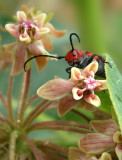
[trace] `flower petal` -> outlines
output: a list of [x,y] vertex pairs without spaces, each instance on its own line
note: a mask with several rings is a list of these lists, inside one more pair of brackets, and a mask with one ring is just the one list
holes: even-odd
[[49,33],[50,30],[48,28],[44,27],[43,27],[39,29],[37,27],[34,37],[34,39],[38,40],[42,38],[44,36]]
[[31,42],[31,38],[30,37],[26,31],[25,29],[25,32],[19,36],[19,40],[25,44],[29,44]]
[[77,87],[73,87],[72,91],[73,97],[75,100],[78,100],[82,98],[83,96],[83,92],[87,89],[80,89]]
[[99,91],[103,90],[108,89],[107,85],[107,81],[105,80],[97,80],[98,84],[98,85],[95,89],[95,91]]
[[[41,40],[39,40],[35,42],[28,45],[28,48],[31,54],[35,56],[38,55],[44,55],[42,54],[46,55],[50,55],[49,54],[44,48]],[[35,59],[37,67],[39,72],[46,66],[48,62],[48,58],[46,57],[39,57]]]
[[81,75],[81,70],[75,67],[72,67],[71,70],[71,80],[74,82],[76,82],[80,80],[84,79],[86,78]]
[[66,30],[62,31],[58,30],[55,30],[53,26],[51,24],[47,23],[46,26],[47,27],[49,28],[51,32],[55,37],[59,38],[65,35],[66,34]]
[[111,155],[109,153],[105,152],[103,154],[102,152],[101,158],[100,156],[99,160],[112,160]]
[[94,61],[87,66],[85,68],[82,73],[83,75],[90,76],[94,77],[94,76],[98,69],[98,62],[96,61]]
[[94,131],[108,135],[113,135],[118,129],[119,131],[119,128],[117,124],[114,120],[110,119],[108,120],[94,120],[90,122],[92,127],[94,130]]
[[72,86],[73,88],[73,83],[68,80],[60,79],[61,78],[57,79],[51,80],[46,83],[37,90],[37,95],[40,97],[50,100],[55,100],[63,97],[70,92],[71,92]]
[[15,48],[16,42],[12,43],[6,45],[2,45],[0,48],[0,70],[5,71],[7,70],[10,64],[12,64],[12,60],[11,56],[14,48]]
[[94,157],[90,157],[84,153],[79,149],[74,147],[70,147],[69,150],[69,157],[68,155],[69,160],[97,160],[97,158],[93,156]]
[[118,131],[114,133],[113,138],[114,142],[117,143],[122,143],[122,135],[120,131]]
[[7,24],[6,23],[5,28],[13,37],[18,38],[20,34],[19,33],[19,29],[16,25],[12,24]]
[[80,107],[85,110],[87,110],[91,112],[95,112],[96,111],[96,107],[95,107],[91,104],[87,103],[83,98],[80,103]]
[[36,26],[39,28],[43,27],[45,19],[46,19],[47,14],[46,13],[42,13],[36,17],[34,23],[35,21]]
[[108,149],[112,149],[110,148],[114,147],[115,144],[114,144],[112,136],[108,136],[103,134],[97,133],[89,133],[79,140],[79,147],[81,150],[82,151],[86,153],[93,154],[101,153],[102,152]]
[[69,157],[68,155],[69,160],[78,160],[76,159],[81,160],[85,158],[85,153],[81,152],[81,150],[77,148],[73,147],[70,147],[69,150]]
[[53,45],[52,40],[50,35],[45,35],[42,39],[43,44],[45,49],[52,50],[53,50]]
[[101,102],[98,96],[93,93],[85,95],[84,94],[84,99],[86,102],[91,104],[97,107],[99,107],[101,104]]
[[26,45],[22,44],[24,43],[19,42],[15,47],[14,52],[14,59],[12,68],[11,75],[15,75],[20,73],[23,69],[23,67],[27,57]]
[[115,148],[115,151],[117,156],[119,160],[122,160],[122,146],[121,145],[117,145]]
[[58,114],[61,118],[63,116],[74,107],[77,106],[78,106],[79,102],[79,101],[74,100],[71,94],[69,94],[63,98],[59,100],[58,109]]
[[27,17],[24,11],[17,11],[17,15],[18,23],[20,24],[25,20],[27,20]]

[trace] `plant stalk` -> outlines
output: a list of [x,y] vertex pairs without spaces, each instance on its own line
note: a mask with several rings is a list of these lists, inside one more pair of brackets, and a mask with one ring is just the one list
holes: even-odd
[[40,152],[33,142],[24,134],[22,135],[23,139],[27,142],[29,148],[31,149],[35,156],[37,160],[42,160],[42,156],[41,156]]
[[17,116],[18,114],[17,118],[17,122],[21,123],[22,125],[23,121],[23,118],[26,106],[28,96],[30,85],[31,70],[30,68],[27,72],[26,74],[25,72],[26,75],[24,79],[24,82],[22,82],[26,84],[22,86],[25,88],[22,89],[23,93],[22,91],[23,95],[22,93],[23,97],[21,98],[21,102],[19,102],[20,106],[19,105]]
[[90,119],[85,115],[78,111],[74,109],[72,109],[71,112],[72,112],[79,116],[83,118],[87,121],[90,122]]
[[1,91],[0,93],[0,98],[3,104],[3,105],[6,109],[7,111],[8,109],[8,105],[6,100],[3,94],[2,93]]
[[12,105],[12,93],[13,83],[13,79],[14,77],[10,75],[8,86],[7,98],[8,102],[8,111],[7,109],[8,113],[8,116],[11,121],[13,121],[14,117],[13,119]]
[[10,140],[9,149],[9,160],[15,160],[15,153],[16,143],[16,139],[17,135],[16,131],[13,131],[10,136]]
[[[40,126],[40,127],[33,130],[42,130],[40,129],[45,130],[60,130],[64,131],[75,132],[83,134],[89,133],[89,131],[87,131],[80,129],[68,127],[60,126],[41,126],[43,127]],[[32,131],[32,128],[30,129],[25,130],[27,131],[27,133]]]
[[27,117],[24,122],[23,126],[27,126],[30,125],[37,116],[47,109],[52,102],[53,101],[44,100],[40,102],[34,109]]
[[43,127],[54,126],[58,126],[56,127],[60,126],[67,127],[65,126],[71,127],[75,127],[83,129],[88,129],[86,130],[92,131],[92,127],[91,129],[90,125],[87,125],[76,122],[64,121],[47,121],[45,122],[41,122],[35,123],[30,126],[29,127],[27,130],[35,130],[39,129]]
[[38,98],[38,95],[36,94],[32,96],[28,101],[26,107],[27,108],[34,100]]

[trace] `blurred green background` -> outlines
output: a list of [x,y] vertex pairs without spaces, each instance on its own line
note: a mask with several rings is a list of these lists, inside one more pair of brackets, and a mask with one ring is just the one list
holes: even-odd
[[[0,24],[5,25],[6,23],[14,21],[11,16],[16,15],[16,11],[20,9],[20,5],[25,4],[41,10],[48,13],[54,13],[54,16],[51,22],[56,29],[67,29],[67,34],[63,37],[59,39],[55,38],[52,36],[54,44],[54,49],[51,53],[63,56],[68,52],[71,48],[69,41],[69,37],[70,33],[74,32],[79,34],[81,41],[80,45],[75,38],[73,39],[75,48],[83,50],[88,50],[92,51],[97,54],[109,53],[114,60],[117,66],[121,73],[122,73],[122,19],[122,0],[30,0],[26,1],[22,0],[0,0]],[[46,67],[42,72],[38,73],[34,61],[32,66],[31,87],[29,95],[30,97],[36,93],[36,91],[39,87],[50,79],[53,79],[55,75],[64,78],[69,78],[65,70],[69,65],[63,60],[59,61],[53,61],[51,60]],[[41,139],[47,139],[49,138],[58,143],[68,145],[76,145],[78,139],[80,135],[74,136],[74,133],[63,132],[43,131],[38,131],[33,133],[29,136],[34,137]],[[16,109],[19,92],[20,85],[22,78],[22,74],[15,77],[13,92],[13,105]],[[7,85],[9,76],[10,67],[7,72],[0,71],[0,89],[6,97],[7,89]],[[38,121],[51,120],[60,120],[57,114],[56,110],[44,113],[38,117]],[[0,31],[0,34],[2,38],[1,44],[7,44],[16,40],[10,35],[11,34]],[[62,120],[66,120],[83,121],[83,119],[80,119],[72,113],[68,113],[67,115],[62,118]],[[27,113],[29,112],[40,99],[39,99],[29,107]],[[6,114],[1,103],[0,104],[0,110]],[[92,115],[88,114],[90,115],[92,119]]]

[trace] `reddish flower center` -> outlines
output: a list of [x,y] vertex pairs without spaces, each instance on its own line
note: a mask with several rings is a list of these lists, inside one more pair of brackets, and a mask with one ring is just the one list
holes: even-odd
[[32,29],[34,25],[34,22],[29,19],[24,21],[23,20],[22,25],[23,29]]
[[92,77],[90,77],[85,80],[85,85],[87,88],[87,90],[92,90],[96,88],[97,86],[97,81]]
[[79,89],[77,92],[77,95],[80,97],[83,93],[83,91]]

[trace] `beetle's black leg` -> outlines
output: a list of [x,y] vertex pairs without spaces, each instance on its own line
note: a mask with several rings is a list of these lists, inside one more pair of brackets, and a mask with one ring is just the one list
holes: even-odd
[[70,67],[66,69],[66,71],[69,75],[69,78],[71,78],[71,68],[73,67]]
[[70,67],[66,69],[67,74],[68,73],[71,73],[71,68],[73,67]]
[[95,56],[98,56],[95,54],[93,54],[90,58],[87,64],[87,65],[91,63],[93,60]]
[[108,64],[111,69],[112,67],[112,65],[108,62],[105,61],[104,63]]
[[112,66],[109,62],[105,61],[105,59],[101,56],[99,56],[98,59],[102,61],[104,63],[108,64],[111,69],[112,67]]

